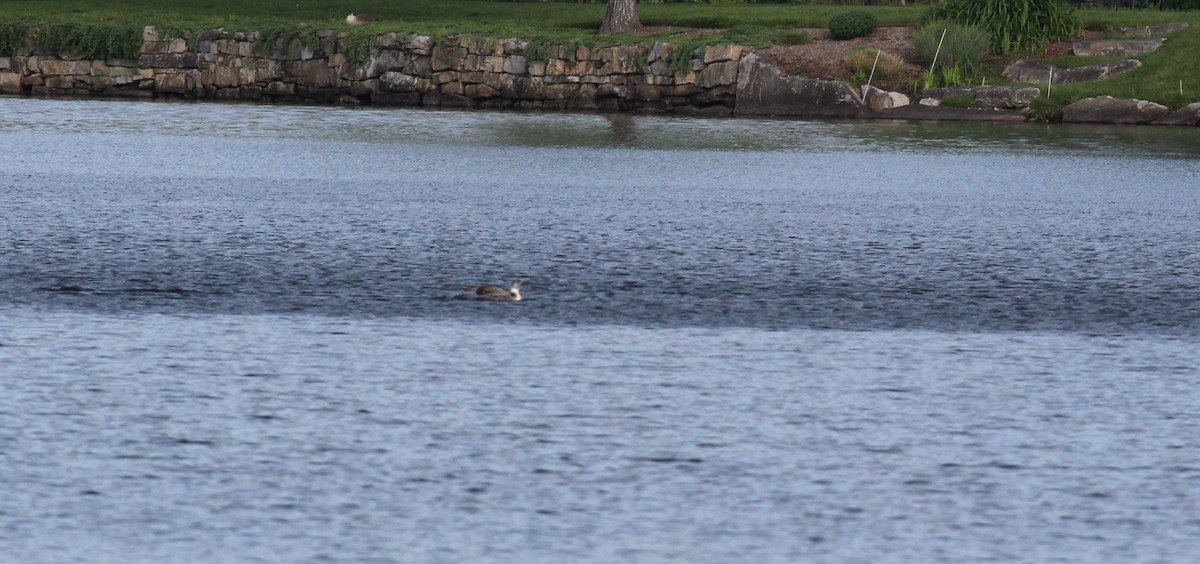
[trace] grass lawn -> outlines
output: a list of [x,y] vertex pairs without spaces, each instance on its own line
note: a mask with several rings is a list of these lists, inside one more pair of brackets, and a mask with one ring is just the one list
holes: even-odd
[[[0,0],[0,57],[14,52],[24,28],[40,25],[47,39],[59,46],[81,41],[107,45],[107,53],[122,52],[120,42],[139,37],[142,26],[157,25],[168,33],[224,27],[229,30],[302,33],[323,29],[352,30],[359,38],[385,31],[422,33],[438,36],[457,34],[527,38],[542,44],[554,43],[608,45],[666,40],[678,43],[734,43],[762,47],[781,42],[783,35],[800,27],[825,27],[831,15],[846,10],[846,6],[718,3],[641,4],[639,11],[642,23],[651,28],[647,33],[603,36],[597,34],[606,7],[602,3],[516,2],[469,0],[136,0]],[[1200,13],[1087,9],[1078,12],[1087,29],[1186,21],[1193,27],[1174,35],[1159,52],[1138,57],[1145,65],[1132,73],[1102,82],[1053,88],[1053,102],[1057,105],[1100,94],[1153,100],[1175,108],[1200,99]],[[875,12],[883,26],[915,26],[925,11],[925,6],[858,7]],[[343,20],[350,11],[369,14],[378,20],[370,25],[351,29]],[[989,85],[1003,82],[996,74],[986,77]]]
[[[527,34],[574,32],[592,33],[599,28],[605,9],[604,3],[515,2],[474,0],[261,0],[0,0],[0,17],[17,17],[45,21],[96,21],[167,25],[185,27],[222,25],[229,27],[272,25],[285,21],[297,26],[345,27],[344,17],[352,11],[369,14],[379,20],[376,25],[392,30],[409,29],[426,33],[450,31],[504,35],[516,32]],[[788,28],[824,26],[832,14],[846,9],[840,6],[801,6],[781,4],[661,4],[645,3],[638,9],[644,25],[714,28],[741,26]],[[921,7],[871,7],[885,25],[904,25],[914,23],[922,12]]]
[[[619,45],[664,40],[683,44],[713,44],[732,43],[761,47],[776,43],[781,35],[797,27],[823,27],[838,7],[735,4],[645,4],[639,8],[642,23],[651,28],[646,34],[597,35],[606,8],[603,3],[519,2],[476,0],[209,0],[0,0],[0,57],[13,53],[21,43],[25,29],[36,25],[43,29],[38,41],[49,48],[83,44],[85,51],[128,58],[135,54],[143,25],[156,25],[168,35],[223,27],[232,31],[259,31],[267,34],[311,32],[322,28],[351,31],[355,43],[369,44],[368,35],[381,32],[418,33],[440,36],[456,34],[527,38],[539,47],[555,44]],[[878,8],[885,25],[907,25],[916,22],[923,10],[913,7]],[[373,16],[377,22],[367,26],[350,27],[344,18],[352,11]]]

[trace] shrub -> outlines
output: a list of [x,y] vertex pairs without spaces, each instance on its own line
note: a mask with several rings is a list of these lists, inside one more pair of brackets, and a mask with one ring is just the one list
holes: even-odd
[[878,20],[874,13],[863,10],[853,10],[836,14],[830,18],[828,26],[831,39],[849,39],[866,36],[873,32],[878,27]]
[[924,21],[947,20],[963,24],[980,26],[990,34],[992,52],[1002,55],[1013,52],[1030,52],[1043,49],[1051,41],[1070,38],[1078,35],[1082,28],[1082,23],[1074,13],[1074,9],[1061,0],[948,0],[944,3],[933,7],[924,15]]
[[[916,61],[926,65],[932,65],[936,54],[938,65],[944,68],[955,69],[966,78],[981,74],[983,57],[987,54],[990,42],[989,34],[981,28],[973,25],[964,25],[946,21],[933,21],[924,25],[911,35],[910,40],[914,48]],[[942,49],[938,52],[939,41]],[[943,31],[946,36],[942,39]]]

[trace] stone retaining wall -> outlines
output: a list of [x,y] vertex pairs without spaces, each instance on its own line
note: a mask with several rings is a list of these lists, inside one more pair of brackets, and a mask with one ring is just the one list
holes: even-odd
[[[1024,109],[1039,91],[1014,87],[970,89],[979,104],[1004,111],[922,108],[900,111],[910,100],[901,94],[864,89],[868,98],[844,82],[786,76],[742,46],[707,46],[685,54],[683,71],[670,64],[675,45],[664,43],[600,48],[555,46],[535,55],[528,40],[451,36],[438,40],[426,35],[381,34],[370,39],[370,52],[362,62],[351,61],[345,32],[321,31],[307,42],[295,37],[266,37],[256,32],[228,32],[221,29],[180,37],[162,37],[155,27],[146,27],[137,60],[87,58],[47,52],[28,43],[15,57],[0,57],[0,94],[43,96],[95,96],[392,105],[439,107],[640,111],[713,115],[765,115],[815,117],[876,117],[892,119],[1024,119],[1031,114]],[[1197,103],[1164,117],[1165,107],[1150,119],[1140,100],[1102,100],[1064,112],[1063,120],[1200,126]],[[926,96],[920,103],[936,105],[936,98]]]
[[553,46],[543,57],[531,57],[528,41],[517,39],[494,40],[456,35],[439,40],[423,35],[400,36],[392,33],[376,36],[369,60],[361,65],[348,59],[345,33],[319,31],[315,44],[307,45],[298,38],[266,38],[259,34],[216,30],[177,38],[161,37],[157,28],[146,27],[138,60],[72,58],[27,46],[17,57],[0,58],[0,94],[175,98],[490,108],[630,110],[725,115],[733,113],[741,46],[713,46],[691,52],[687,71],[673,70],[667,60],[675,46],[668,44],[599,48]]

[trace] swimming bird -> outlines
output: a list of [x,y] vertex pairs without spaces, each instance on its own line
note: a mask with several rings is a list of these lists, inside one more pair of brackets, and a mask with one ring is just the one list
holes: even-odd
[[346,17],[346,23],[350,25],[364,25],[373,22],[375,19],[367,15],[359,15],[352,12]]
[[521,301],[521,296],[520,291],[521,283],[520,279],[512,281],[510,289],[506,289],[502,287],[494,285],[483,285],[471,289],[475,294],[477,299],[493,300],[498,301]]

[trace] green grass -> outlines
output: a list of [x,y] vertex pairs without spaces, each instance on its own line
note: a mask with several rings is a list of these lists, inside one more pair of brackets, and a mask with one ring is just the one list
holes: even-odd
[[[475,0],[336,0],[319,2],[312,0],[0,0],[0,56],[12,54],[20,45],[25,28],[39,27],[39,44],[58,47],[74,42],[79,52],[99,56],[129,56],[136,53],[142,26],[157,25],[167,36],[222,27],[230,31],[260,31],[267,35],[297,35],[308,41],[317,29],[350,30],[353,42],[361,51],[369,34],[382,32],[419,33],[441,37],[452,35],[529,38],[535,47],[555,44],[605,46],[664,41],[702,45],[735,43],[758,47],[789,41],[800,27],[824,27],[832,15],[845,9],[840,7],[763,4],[642,4],[639,9],[641,22],[656,29],[653,33],[597,35],[605,11],[604,3],[518,2]],[[914,7],[891,7],[874,9],[884,25],[907,25],[916,22],[923,10]],[[372,15],[377,21],[367,26],[349,27],[343,19],[352,11]],[[126,38],[114,43],[111,37]]]
[[[300,28],[345,28],[344,18],[351,11],[369,14],[379,20],[370,26],[391,31],[417,31],[434,34],[455,32],[496,35],[533,35],[579,31],[593,34],[600,26],[605,10],[604,3],[508,2],[473,0],[333,0],[320,2],[312,0],[198,0],[0,0],[0,19],[18,18],[43,22],[71,21],[152,24],[184,28],[220,27],[246,29],[283,23]],[[667,4],[645,3],[639,6],[640,19],[646,26],[672,26],[694,28],[745,26],[782,28],[799,27],[826,27],[830,16],[845,9],[837,6],[801,6],[781,4]],[[872,7],[882,25],[911,25],[923,13],[921,7]]]
[[1077,11],[1082,20],[1085,29],[1096,30],[1103,30],[1116,27],[1126,26],[1153,25],[1181,21],[1193,21],[1193,26],[1197,11],[1182,11],[1134,10],[1119,10],[1097,9],[1082,9]]

